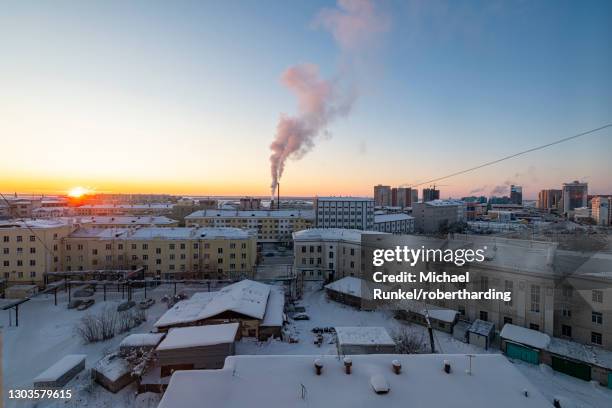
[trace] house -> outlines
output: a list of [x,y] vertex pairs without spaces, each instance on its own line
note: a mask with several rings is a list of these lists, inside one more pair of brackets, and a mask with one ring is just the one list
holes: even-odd
[[194,294],[191,299],[185,300],[178,303],[164,314],[155,324],[158,331],[165,332],[174,327],[180,327],[210,325],[232,322],[240,323],[239,337],[244,336],[265,339],[270,335],[279,337],[283,322],[284,298],[284,291],[282,295],[278,291],[283,289],[275,288],[273,293],[272,286],[246,279],[227,286],[216,292],[202,292]]
[[[177,371],[172,375],[168,387],[157,408],[199,408],[203,406],[231,408],[258,407],[297,407],[301,406],[346,408],[411,407],[500,408],[539,408],[553,405],[519,371],[506,357],[500,354],[491,354],[475,356],[434,354],[353,355],[349,360],[330,355],[318,356],[288,356],[244,355],[228,357],[222,370]],[[445,362],[452,368],[448,374],[444,369]],[[470,374],[466,372],[472,362]],[[350,364],[350,371],[344,364]]]
[[335,327],[337,342],[338,355],[373,354],[393,354],[396,350],[396,345],[395,343],[384,327],[340,327]]
[[238,335],[239,323],[230,323],[202,326],[174,328],[170,330],[165,338],[156,348],[157,359],[161,369],[161,377],[169,376],[174,370],[210,369],[221,368],[227,356],[234,354],[234,343]]
[[363,310],[373,310],[378,307],[382,303],[373,299],[373,288],[379,288],[385,290],[389,289],[387,286],[378,284],[359,278],[350,276],[345,277],[330,283],[325,286],[325,291],[328,298],[337,302],[346,304],[353,307],[359,308]]
[[495,325],[491,322],[486,321],[478,319],[472,323],[468,329],[468,341],[470,344],[474,344],[481,347],[485,349],[489,348],[493,339],[495,335]]

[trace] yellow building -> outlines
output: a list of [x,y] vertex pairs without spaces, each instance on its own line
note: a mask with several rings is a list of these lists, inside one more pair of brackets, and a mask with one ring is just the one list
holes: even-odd
[[253,276],[257,257],[256,238],[251,232],[234,228],[203,228],[195,227],[173,228],[152,228],[132,229],[126,228],[80,228],[65,239],[63,264],[67,270],[135,269],[142,266],[147,276],[169,279],[228,279]]
[[310,210],[263,210],[251,211],[229,210],[203,210],[195,212],[184,218],[187,226],[224,227],[231,227],[249,230],[253,230],[257,232],[257,240],[260,242],[288,242],[292,240],[292,233],[313,227],[314,217],[314,212]]
[[54,220],[25,220],[0,222],[0,276],[8,285],[21,284],[36,284],[40,286],[44,283],[44,272],[62,270],[61,256],[63,239],[76,229],[77,225],[68,219],[56,219]]

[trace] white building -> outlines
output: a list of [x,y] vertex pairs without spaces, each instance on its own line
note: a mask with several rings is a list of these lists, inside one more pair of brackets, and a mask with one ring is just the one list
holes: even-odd
[[592,217],[597,225],[603,226],[607,226],[612,225],[612,200],[610,197],[596,196],[591,201],[592,213]]
[[414,232],[414,217],[401,213],[394,214],[380,214],[374,216],[374,230],[376,231],[399,234],[408,234]]
[[370,198],[350,197],[316,197],[314,206],[315,208],[315,224],[317,228],[341,228],[365,230],[372,230],[374,226],[374,200]]

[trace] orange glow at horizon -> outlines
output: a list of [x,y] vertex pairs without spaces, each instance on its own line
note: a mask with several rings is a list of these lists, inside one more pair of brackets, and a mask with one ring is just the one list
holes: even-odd
[[91,190],[80,186],[78,186],[71,188],[68,192],[68,196],[74,198],[80,198],[83,196],[92,192]]

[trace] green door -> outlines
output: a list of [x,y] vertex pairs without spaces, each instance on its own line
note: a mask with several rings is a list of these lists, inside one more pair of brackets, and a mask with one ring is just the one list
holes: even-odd
[[552,366],[554,370],[576,377],[587,381],[591,381],[591,369],[588,365],[553,356],[552,357]]
[[612,389],[612,372],[609,372],[608,375],[608,388]]
[[539,364],[539,352],[536,350],[513,343],[507,341],[506,346],[506,353],[509,358],[517,359],[534,364]]

